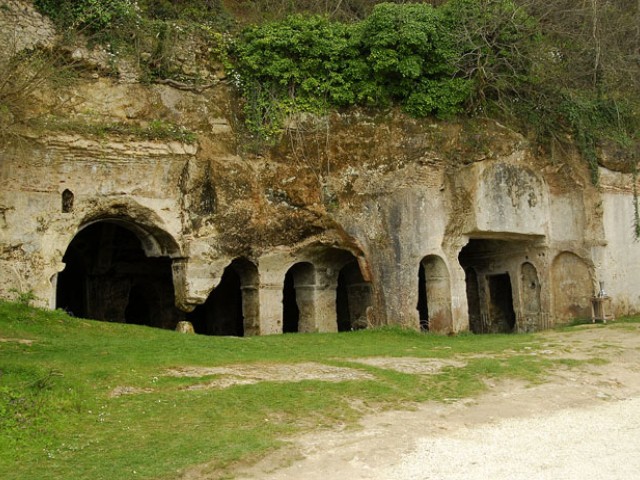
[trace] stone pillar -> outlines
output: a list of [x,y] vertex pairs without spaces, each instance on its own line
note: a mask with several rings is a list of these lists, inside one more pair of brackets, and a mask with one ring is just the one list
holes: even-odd
[[318,332],[337,332],[336,292],[337,284],[331,284],[320,287],[316,290],[316,323]]
[[428,255],[422,262],[425,274],[425,284],[423,287],[426,294],[426,298],[428,313],[429,330],[433,332],[446,333],[452,331],[451,302],[451,293],[449,275],[448,269],[442,257],[435,255]]
[[451,297],[451,302],[452,332],[456,333],[469,330],[469,314],[468,310],[466,276],[464,270],[460,264],[458,259],[458,255],[463,246],[467,243],[467,239],[458,239],[458,243],[453,245],[446,251],[449,268]]
[[296,297],[296,301],[299,311],[298,333],[309,333],[318,331],[317,316],[317,306],[318,293],[315,285],[299,285],[295,284]]
[[337,322],[337,312],[336,308],[337,292],[337,278],[339,272],[330,268],[317,270],[317,285],[315,294],[315,307],[316,331],[321,332],[337,332],[338,327]]
[[260,314],[259,331],[259,335],[281,334],[283,331],[282,316],[283,318],[283,307],[282,303],[283,293],[283,283],[272,283],[270,284],[261,284],[257,290],[257,294],[259,299],[258,306]]
[[260,286],[254,285],[241,286],[242,296],[242,311],[244,319],[244,336],[254,336],[260,334],[260,310],[259,287]]

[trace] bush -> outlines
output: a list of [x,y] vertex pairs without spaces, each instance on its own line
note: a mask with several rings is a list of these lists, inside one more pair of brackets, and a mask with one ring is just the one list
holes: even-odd
[[278,134],[285,117],[295,111],[322,112],[328,108],[355,105],[380,106],[399,104],[409,113],[416,116],[452,114],[459,111],[470,92],[469,79],[455,78],[457,51],[441,15],[429,4],[380,4],[375,7],[369,17],[360,23],[346,24],[318,16],[291,16],[284,20],[247,28],[239,37],[233,51],[236,66],[234,76],[246,99],[245,111],[247,124],[253,132],[266,137]]
[[401,104],[407,112],[415,116],[424,116],[432,114],[449,114],[459,111],[469,91],[466,80],[453,78],[456,71],[455,61],[458,56],[454,41],[441,14],[429,4],[380,4],[375,7],[370,15],[357,27],[359,52],[370,68],[372,88],[380,94],[377,103],[382,104],[393,102]]
[[245,111],[248,124],[253,131],[264,136],[276,135],[284,118],[291,111],[306,111],[319,112],[331,105],[339,106],[353,104],[356,99],[356,92],[353,87],[353,63],[356,59],[356,52],[350,43],[350,30],[347,25],[330,21],[323,17],[315,16],[309,17],[293,16],[281,21],[248,28],[240,36],[233,51],[236,65],[234,74],[247,100]]

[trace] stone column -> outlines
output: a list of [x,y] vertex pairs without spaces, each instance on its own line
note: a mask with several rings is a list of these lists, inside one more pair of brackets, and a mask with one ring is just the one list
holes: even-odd
[[260,334],[260,312],[259,285],[248,285],[241,287],[242,295],[242,311],[244,319],[244,336],[254,336]]
[[316,286],[304,284],[300,285],[295,284],[296,297],[296,301],[299,311],[298,333],[303,333],[318,332],[317,315],[318,310],[317,299],[318,299]]
[[446,250],[446,255],[449,267],[449,285],[451,292],[451,302],[452,332],[456,333],[469,330],[469,319],[466,284],[466,276],[464,270],[460,264],[458,259],[458,255],[463,246],[467,243],[467,239],[457,239],[459,241]]
[[283,331],[282,316],[283,318],[283,307],[282,303],[283,293],[283,283],[271,283],[269,284],[261,284],[257,290],[257,294],[259,299],[258,306],[260,314],[259,331],[259,335],[281,334]]
[[331,268],[317,270],[317,285],[315,293],[315,307],[316,331],[321,332],[337,332],[337,314],[336,305],[338,272]]

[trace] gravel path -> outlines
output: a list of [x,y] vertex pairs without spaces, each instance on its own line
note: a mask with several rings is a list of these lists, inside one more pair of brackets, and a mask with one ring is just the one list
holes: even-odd
[[236,472],[238,480],[562,480],[632,480],[640,478],[640,325],[621,325],[615,328],[588,327],[569,333],[548,332],[544,334],[544,340],[556,346],[551,355],[577,359],[601,358],[607,360],[598,364],[556,371],[542,384],[532,386],[509,381],[489,386],[488,392],[477,398],[460,400],[452,403],[429,403],[417,406],[414,411],[392,411],[380,412],[363,418],[358,429],[316,431],[293,439],[291,446]]
[[390,480],[532,480],[586,480],[632,480],[640,477],[640,399],[637,398],[580,410],[573,409],[561,411],[548,416],[503,421],[493,425],[458,430],[455,435],[433,438],[419,438],[413,451],[403,456],[397,465],[372,473],[371,479]]

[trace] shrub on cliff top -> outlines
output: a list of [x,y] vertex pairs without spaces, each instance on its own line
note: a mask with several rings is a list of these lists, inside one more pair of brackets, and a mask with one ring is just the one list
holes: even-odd
[[324,17],[291,16],[284,20],[247,28],[238,38],[234,51],[236,66],[235,77],[245,96],[248,126],[255,132],[267,136],[276,132],[284,117],[292,110],[317,111],[327,108],[353,105],[384,106],[398,104],[414,116],[445,115],[460,111],[470,91],[469,80],[455,77],[458,52],[447,24],[440,13],[429,4],[379,4],[363,22],[347,24],[332,21]]

